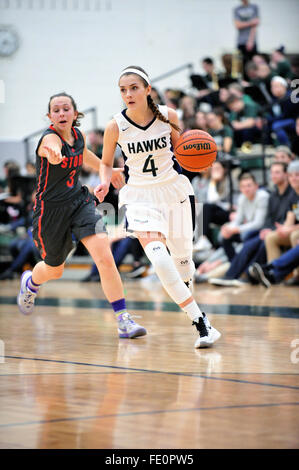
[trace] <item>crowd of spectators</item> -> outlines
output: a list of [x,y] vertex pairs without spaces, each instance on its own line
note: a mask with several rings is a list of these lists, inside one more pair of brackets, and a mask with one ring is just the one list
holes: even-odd
[[34,244],[31,231],[32,217],[32,213],[35,195],[35,165],[29,162],[23,172],[17,161],[9,160],[3,165],[3,179],[0,180],[0,259],[1,263],[0,280],[11,279],[17,274],[21,273],[28,266],[33,266],[40,259],[40,255]]

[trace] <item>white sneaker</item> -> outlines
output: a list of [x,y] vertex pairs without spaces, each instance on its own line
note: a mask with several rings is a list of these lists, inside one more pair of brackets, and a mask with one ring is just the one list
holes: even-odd
[[203,311],[203,317],[199,317],[197,322],[194,321],[192,324],[196,326],[197,331],[199,332],[199,336],[195,342],[194,347],[197,348],[205,348],[210,347],[221,337],[221,333],[213,327],[211,325],[205,313]]
[[224,277],[222,278],[211,278],[207,281],[211,284],[219,286],[234,287],[241,287],[247,284],[237,279],[227,279]]
[[21,280],[21,284],[19,293],[17,299],[17,303],[20,311],[25,315],[31,314],[34,308],[34,306],[35,298],[37,294],[30,290],[27,286],[27,282],[30,277],[31,277],[32,273],[32,271],[25,271],[22,275]]
[[201,236],[198,240],[193,246],[193,251],[201,251],[210,250],[212,247],[212,245],[206,236]]

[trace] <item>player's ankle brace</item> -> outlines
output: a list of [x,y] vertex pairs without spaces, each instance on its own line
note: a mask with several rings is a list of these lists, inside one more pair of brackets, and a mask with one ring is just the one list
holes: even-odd
[[177,304],[181,304],[190,297],[190,291],[181,278],[172,259],[163,243],[159,241],[152,241],[147,244],[145,248],[145,252],[148,258],[151,262],[163,286],[171,297]]

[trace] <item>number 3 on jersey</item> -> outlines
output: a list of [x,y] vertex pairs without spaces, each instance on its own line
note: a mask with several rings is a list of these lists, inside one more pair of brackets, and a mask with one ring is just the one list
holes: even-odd
[[69,175],[69,178],[66,183],[68,187],[72,188],[74,185],[74,177],[76,173],[76,170],[72,170]]
[[158,168],[154,166],[156,165],[155,164],[154,160],[153,155],[149,155],[146,159],[144,164],[143,171],[144,173],[149,172],[151,172],[155,178],[156,175],[157,177],[157,172]]

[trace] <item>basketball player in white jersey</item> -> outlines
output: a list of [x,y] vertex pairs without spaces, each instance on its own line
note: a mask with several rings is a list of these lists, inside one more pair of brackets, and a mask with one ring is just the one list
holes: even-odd
[[108,124],[105,131],[101,170],[101,183],[95,190],[96,197],[102,202],[108,192],[116,144],[120,146],[125,162],[125,174],[126,184],[120,191],[119,198],[120,206],[125,206],[127,230],[135,235],[139,240],[154,268],[162,284],[172,299],[186,312],[198,331],[199,335],[195,343],[195,348],[209,347],[222,335],[211,326],[205,314],[200,310],[191,293],[190,286],[195,268],[192,258],[194,195],[192,186],[188,178],[181,174],[181,169],[174,156],[172,149],[179,137],[178,117],[175,111],[164,106],[156,106],[150,95],[151,87],[148,75],[141,67],[129,66],[120,73],[119,85],[122,98],[126,106],[125,110],[115,116]]

